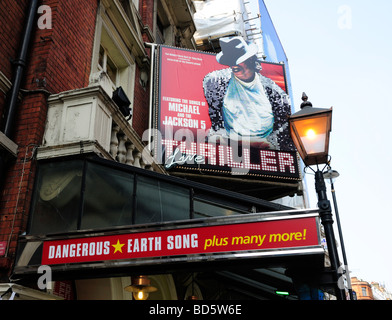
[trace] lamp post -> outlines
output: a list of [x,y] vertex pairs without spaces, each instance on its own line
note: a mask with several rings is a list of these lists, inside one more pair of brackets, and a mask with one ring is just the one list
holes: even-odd
[[338,272],[339,268],[339,259],[334,232],[331,206],[327,196],[323,173],[324,167],[321,171],[318,165],[328,164],[329,134],[330,136],[332,117],[332,109],[317,108],[313,108],[304,92],[302,98],[301,110],[290,116],[289,121],[291,136],[298,151],[306,166],[310,168],[311,165],[317,165],[317,171],[313,170],[315,174],[315,185],[318,201],[319,214],[324,228],[328,251],[331,263],[331,268],[335,279],[335,291],[338,300],[345,300],[345,295],[344,290],[338,288],[338,281],[340,276]]
[[339,173],[337,171],[333,170],[330,168],[328,171],[323,174],[324,178],[325,179],[329,179],[331,186],[331,191],[333,199],[334,207],[338,229],[341,246],[342,253],[343,257],[343,261],[345,266],[346,279],[347,279],[349,295],[350,296],[350,300],[354,300],[354,298],[349,271],[347,259],[345,248],[340,220],[337,203],[334,185],[333,181],[338,177],[339,177]]

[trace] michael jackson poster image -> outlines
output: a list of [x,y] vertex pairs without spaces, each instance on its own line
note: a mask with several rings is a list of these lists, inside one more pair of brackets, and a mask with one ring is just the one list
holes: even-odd
[[258,49],[255,44],[246,42],[241,36],[220,38],[221,51],[217,54],[160,46],[158,129],[161,135],[162,160],[168,170],[199,170],[217,173],[233,173],[237,174],[270,175],[294,178],[298,178],[298,168],[294,145],[291,139],[288,126],[288,117],[291,113],[290,97],[287,92],[284,65],[259,61],[256,54]]

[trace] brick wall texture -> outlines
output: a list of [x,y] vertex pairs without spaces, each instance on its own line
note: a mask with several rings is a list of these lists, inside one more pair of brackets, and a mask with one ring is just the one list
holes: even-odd
[[[47,99],[49,95],[69,90],[86,87],[89,83],[96,22],[99,0],[78,1],[58,0],[41,0],[38,5],[50,6],[52,29],[41,29],[36,24],[32,36],[28,59],[24,73],[24,80],[21,86],[22,94],[13,126],[14,130],[11,138],[18,146],[18,157],[8,165],[0,192],[0,241],[7,242],[7,254],[0,257],[0,282],[8,280],[15,257],[18,236],[26,231],[36,168],[36,161],[33,156],[36,149],[42,142],[47,112]],[[0,0],[0,71],[3,77],[12,82],[13,74],[13,60],[17,59],[26,17],[26,12],[29,4],[29,0]],[[141,136],[148,126],[148,98],[149,88],[143,88],[139,82],[141,70],[137,66],[135,76],[133,126],[137,133]],[[148,25],[153,30],[153,0],[140,0],[139,10],[144,24]],[[0,89],[0,119],[3,119],[6,106],[6,94],[9,89]],[[43,16],[44,14],[37,13],[37,19]]]
[[[51,10],[52,29],[41,29],[36,24],[32,37],[24,80],[21,87],[24,91],[22,101],[17,105],[18,109],[14,124],[14,131],[11,138],[19,146],[17,159],[11,163],[8,169],[1,189],[0,206],[0,241],[7,241],[7,257],[0,257],[0,273],[8,271],[15,256],[15,251],[19,234],[25,231],[29,212],[36,164],[32,156],[35,148],[41,144],[44,132],[47,110],[47,98],[50,93],[56,93],[77,88],[87,87],[89,79],[97,10],[97,1],[73,1],[49,0],[40,2],[40,5],[48,5]],[[18,57],[19,48],[25,22],[25,16],[29,1],[1,0],[0,5],[0,70],[11,82],[13,70],[12,61]],[[1,91],[0,102],[0,114],[4,115],[5,93]],[[37,13],[37,19],[47,12],[41,14]]]

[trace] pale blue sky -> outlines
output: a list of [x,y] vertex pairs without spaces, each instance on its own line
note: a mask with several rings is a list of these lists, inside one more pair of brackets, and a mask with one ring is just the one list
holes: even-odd
[[[392,48],[391,34],[392,28],[392,1],[388,0],[264,0],[286,53],[289,63],[295,108],[299,110],[302,92],[306,92],[314,107],[333,108],[333,114],[330,150],[332,168],[340,172],[340,176],[335,183],[336,193],[346,249],[351,274],[367,281],[384,282],[388,289],[392,292],[392,206],[388,203],[392,196],[392,104],[391,100]],[[314,187],[314,177],[307,175],[311,206],[315,208],[317,202]],[[333,197],[328,193],[331,203]]]

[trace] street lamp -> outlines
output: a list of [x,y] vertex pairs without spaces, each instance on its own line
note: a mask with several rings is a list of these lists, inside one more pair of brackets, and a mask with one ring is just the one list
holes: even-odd
[[291,133],[292,138],[296,146],[298,151],[306,166],[327,163],[328,159],[329,137],[331,129],[332,113],[332,109],[317,108],[313,108],[304,92],[301,100],[305,101],[301,105],[301,110],[292,115],[289,120]]
[[313,108],[304,92],[302,98],[301,110],[290,116],[289,121],[291,136],[298,151],[306,166],[310,168],[311,165],[317,165],[317,171],[313,170],[315,174],[315,186],[318,199],[319,214],[324,228],[329,255],[331,263],[331,267],[336,285],[335,291],[338,300],[345,300],[345,292],[337,286],[339,278],[339,259],[334,232],[331,206],[326,193],[326,188],[323,175],[323,171],[326,166],[320,171],[319,165],[324,164],[328,164],[329,136],[331,131],[332,113],[332,109],[317,108]]

